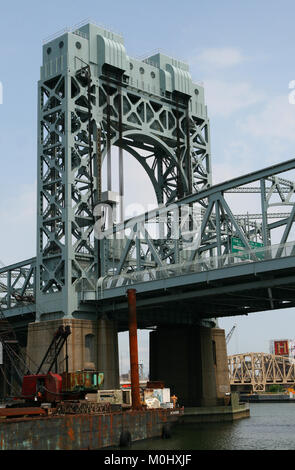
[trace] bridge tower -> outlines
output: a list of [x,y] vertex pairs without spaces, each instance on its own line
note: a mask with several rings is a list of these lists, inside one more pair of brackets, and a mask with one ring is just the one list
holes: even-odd
[[[154,187],[158,203],[165,203],[208,187],[211,183],[211,173],[208,119],[203,87],[193,83],[186,64],[159,53],[140,61],[127,56],[122,37],[92,24],[88,24],[51,40],[43,45],[43,62],[39,84],[38,143],[37,287],[38,319],[79,317],[82,312],[76,294],[79,284],[89,282],[92,273],[99,274],[94,235],[94,207],[104,197],[106,202],[111,195],[101,193],[101,167],[105,157],[108,161],[108,191],[112,192],[111,169],[111,146],[116,145],[136,158],[146,171]],[[120,167],[120,177],[122,183],[123,171]]]
[[[115,388],[118,384],[118,350],[116,321],[106,314],[98,304],[82,304],[78,293],[86,286],[91,290],[97,290],[97,280],[107,269],[99,241],[95,237],[95,207],[101,202],[119,205],[121,221],[124,216],[124,159],[134,157],[142,165],[154,188],[158,204],[170,203],[190,194],[206,189],[211,185],[211,170],[209,124],[202,85],[193,82],[187,64],[158,52],[141,60],[132,58],[127,55],[122,36],[94,24],[85,24],[55,36],[44,43],[40,80],[38,84],[38,183],[36,285],[36,322],[29,326],[28,348],[31,355],[42,354],[42,348],[58,324],[70,324],[73,332],[70,338],[70,369],[94,367],[106,372],[106,388]],[[112,192],[112,146],[119,148],[119,195]],[[107,166],[107,191],[102,192],[102,165],[105,158]]]

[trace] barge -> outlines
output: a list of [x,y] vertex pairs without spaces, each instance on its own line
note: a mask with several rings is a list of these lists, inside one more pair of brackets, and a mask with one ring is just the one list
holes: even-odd
[[258,393],[254,394],[240,394],[240,397],[241,401],[245,402],[254,403],[275,403],[290,402],[294,402],[295,404],[295,400],[292,395],[291,397],[289,394],[283,393]]
[[[40,409],[40,414],[31,415],[28,408],[28,415],[17,417],[15,409],[13,418],[7,416],[0,418],[0,450],[95,450],[119,446],[127,448],[135,441],[157,437],[170,438],[171,428],[183,414],[183,408],[169,409],[160,408],[156,409],[110,411],[102,413],[89,413],[57,415],[50,410]],[[34,413],[38,413],[37,407]]]

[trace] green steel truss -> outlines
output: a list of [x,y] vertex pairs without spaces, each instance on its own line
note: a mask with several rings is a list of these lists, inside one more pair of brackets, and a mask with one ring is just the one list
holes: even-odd
[[[157,302],[168,302],[174,299],[198,298],[205,294],[204,288],[196,290],[196,283],[199,278],[211,287],[212,295],[223,294],[228,291],[233,295],[237,288],[249,290],[256,289],[267,289],[267,300],[261,306],[261,299],[256,301],[254,296],[250,311],[258,311],[273,308],[271,303],[276,302],[276,308],[284,308],[290,306],[294,281],[285,275],[293,267],[295,253],[293,229],[295,220],[294,189],[292,182],[282,178],[284,173],[295,169],[294,159],[222,183],[174,202],[173,208],[197,204],[202,207],[202,212],[198,243],[188,251],[183,250],[182,240],[169,239],[159,240],[148,236],[148,228],[145,224],[146,220],[154,219],[160,224],[159,209],[120,224],[104,233],[105,237],[101,243],[101,256],[104,275],[99,279],[94,272],[76,283],[80,310],[89,312],[93,306],[102,299],[112,302],[123,297],[128,285],[136,286],[138,293],[145,292],[150,293],[150,298],[138,301],[152,307]],[[35,294],[37,289],[36,257],[13,265],[0,268],[0,304],[7,317],[30,315],[36,312]],[[238,193],[242,192],[247,199],[249,192],[257,192],[261,207],[256,214],[244,214],[234,215],[232,205],[227,196],[233,192]],[[231,237],[237,237],[246,248],[242,256],[229,250]],[[174,288],[194,286],[195,292],[179,293],[166,295],[163,289]],[[111,238],[114,232],[119,234],[129,228],[134,227],[132,237],[119,239],[119,250],[115,245],[119,238]],[[226,278],[234,278],[238,283],[244,274],[251,277],[241,286],[223,285]],[[286,297],[280,292],[281,303],[272,299],[271,287],[291,294]],[[46,303],[37,305],[37,316],[46,314]],[[228,303],[222,314],[216,310],[216,303],[215,308],[216,316],[228,315],[230,311]],[[263,247],[257,250],[251,241],[257,239],[263,242]],[[249,297],[246,301],[241,298],[241,304],[236,313],[244,310],[243,302],[249,303]],[[282,274],[272,279],[268,274],[276,270]],[[269,212],[276,205],[285,211]],[[273,232],[280,230],[279,238],[275,242]],[[109,303],[106,311],[113,311],[114,303]],[[162,292],[161,297],[154,297],[154,292]],[[168,205],[166,209],[169,214],[172,205]],[[212,286],[208,279],[217,281]]]
[[[227,181],[181,199],[165,206],[146,213],[117,225],[112,229],[107,230],[101,243],[101,254],[104,270],[102,274],[106,280],[102,285],[108,284],[108,289],[129,283],[136,283],[139,279],[148,281],[176,275],[177,271],[183,272],[198,269],[215,269],[239,262],[244,258],[242,254],[232,253],[232,241],[234,237],[246,253],[246,259],[260,261],[288,256],[285,247],[294,237],[295,206],[294,201],[295,191],[294,184],[278,175],[295,168],[295,159]],[[235,215],[232,207],[233,201],[228,197],[232,193],[244,193],[246,198],[251,191],[255,192],[259,183],[258,214]],[[273,207],[284,208],[286,212],[268,212]],[[158,229],[157,233],[165,233],[165,237],[154,236],[156,225]],[[291,249],[290,256],[294,256],[295,248]]]
[[114,145],[127,151],[137,159],[146,171],[154,187],[158,203],[169,203],[184,196],[208,188],[211,182],[209,127],[202,85],[193,83],[186,64],[161,54],[154,55],[142,61],[129,58],[126,53],[122,37],[89,23],[78,29],[55,38],[43,46],[43,63],[39,82],[38,192],[36,294],[38,318],[46,318],[46,312],[52,317],[70,316],[79,310],[76,292],[79,282],[88,283],[98,272],[97,246],[94,236],[94,207],[101,198],[101,168],[104,157],[111,158],[110,149]]

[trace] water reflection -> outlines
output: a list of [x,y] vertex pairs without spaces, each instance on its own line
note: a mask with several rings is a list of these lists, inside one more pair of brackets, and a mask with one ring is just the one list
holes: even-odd
[[197,424],[179,425],[173,428],[173,434],[172,438],[167,440],[157,439],[148,440],[132,444],[132,449],[136,450],[140,449],[151,450],[295,450],[295,403],[260,403],[258,404],[250,404],[250,418],[239,420],[232,423],[219,423]]

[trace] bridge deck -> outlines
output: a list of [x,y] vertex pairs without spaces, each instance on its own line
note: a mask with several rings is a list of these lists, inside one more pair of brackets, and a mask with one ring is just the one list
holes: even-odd
[[121,321],[126,317],[127,306],[126,289],[131,286],[137,290],[137,306],[139,313],[139,325],[145,326],[157,323],[193,323],[202,318],[209,318],[238,315],[243,315],[253,312],[292,307],[295,305],[295,255],[283,258],[259,261],[250,261],[222,268],[209,270],[205,272],[196,272],[168,278],[149,281],[144,281],[98,291],[84,291],[80,293],[82,303],[87,304],[96,303],[98,308],[106,312],[111,313]]
[[[284,246],[280,245],[243,253],[242,257],[228,255],[218,258],[201,260],[197,263],[171,266],[167,268],[114,276],[108,276],[97,281],[97,290],[80,290],[79,297],[81,308],[84,312],[106,313],[119,321],[119,330],[127,329],[127,306],[126,290],[131,287],[137,290],[138,326],[142,328],[154,325],[185,324],[195,324],[201,319],[248,314],[254,312],[293,307],[295,303],[295,262],[294,243],[289,243]],[[14,307],[5,310],[5,315],[12,320],[23,321],[33,321],[36,310],[36,304],[17,302]]]

